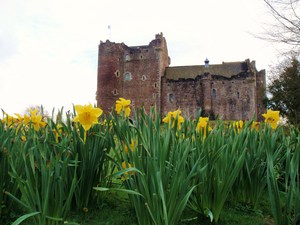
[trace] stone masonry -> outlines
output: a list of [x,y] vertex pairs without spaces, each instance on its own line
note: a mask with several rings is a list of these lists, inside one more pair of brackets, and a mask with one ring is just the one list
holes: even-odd
[[170,67],[170,59],[168,55],[167,44],[165,39],[162,33],[156,35],[149,45],[129,47],[122,43],[113,43],[108,40],[105,42],[100,42],[98,60],[97,105],[107,112],[114,110],[115,101],[120,97],[131,100],[134,107],[139,107],[143,105],[147,111],[154,105],[164,116],[169,111],[180,109],[184,116],[194,118],[201,110],[203,115],[209,116],[212,118],[218,116],[226,120],[241,120],[256,119],[261,120],[261,115],[266,110],[262,103],[265,96],[265,89],[266,85],[265,70],[257,71],[255,66],[255,62],[248,59],[238,62],[224,62],[221,64],[210,65],[207,59],[204,65]]

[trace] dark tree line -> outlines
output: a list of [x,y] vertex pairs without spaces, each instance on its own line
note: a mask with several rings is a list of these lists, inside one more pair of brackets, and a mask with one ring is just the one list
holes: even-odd
[[269,108],[280,110],[281,114],[287,118],[289,123],[298,126],[300,125],[300,64],[299,60],[294,56],[291,60],[290,65],[286,67],[275,77],[271,80],[271,84],[269,86],[269,91],[272,95],[269,101]]

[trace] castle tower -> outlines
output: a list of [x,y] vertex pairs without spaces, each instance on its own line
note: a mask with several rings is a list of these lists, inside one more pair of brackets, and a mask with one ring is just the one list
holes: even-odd
[[155,39],[148,44],[150,45],[129,47],[122,43],[114,43],[107,40],[106,42],[100,42],[99,48],[98,61],[97,101],[97,105],[107,112],[109,112],[114,109],[115,101],[120,97],[131,100],[133,106],[139,107],[144,105],[147,111],[152,106],[156,105],[157,109],[160,110],[161,86],[161,78],[164,74],[165,69],[169,64],[169,60],[166,41],[162,33],[155,35]]

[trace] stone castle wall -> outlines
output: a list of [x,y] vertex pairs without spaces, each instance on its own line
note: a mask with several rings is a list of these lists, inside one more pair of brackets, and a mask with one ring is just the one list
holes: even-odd
[[205,76],[203,77],[198,77],[195,79],[183,80],[163,80],[162,97],[162,106],[163,112],[171,111],[175,108],[180,108],[186,116],[195,117],[201,108],[202,113],[209,115],[220,116],[224,119],[229,120],[237,120],[241,119],[245,120],[255,118],[255,98],[256,94],[255,85],[255,81],[254,77],[246,79],[239,77],[235,77],[228,79],[220,77]]
[[146,110],[155,105],[158,110],[164,115],[169,111],[173,111],[180,108],[184,115],[193,118],[198,114],[200,109],[207,115],[213,117],[218,115],[227,120],[243,120],[254,119],[259,115],[264,112],[263,101],[265,94],[265,70],[257,71],[255,67],[255,62],[251,62],[247,60],[240,62],[233,62],[214,65],[191,66],[175,67],[169,67],[170,61],[168,54],[166,41],[162,34],[157,34],[154,40],[147,45],[143,46],[129,47],[122,43],[115,43],[108,41],[99,43],[97,98],[97,104],[106,111],[112,111],[115,101],[120,97],[126,98],[131,100],[134,106],[145,106]]

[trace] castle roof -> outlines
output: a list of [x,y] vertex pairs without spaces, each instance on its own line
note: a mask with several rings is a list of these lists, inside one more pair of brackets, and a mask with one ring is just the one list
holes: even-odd
[[171,80],[186,79],[195,79],[197,76],[207,74],[222,76],[227,78],[231,78],[231,77],[248,71],[249,69],[247,61],[244,61],[240,62],[224,62],[221,64],[209,65],[208,67],[204,65],[185,66],[167,67],[165,72],[166,78]]

